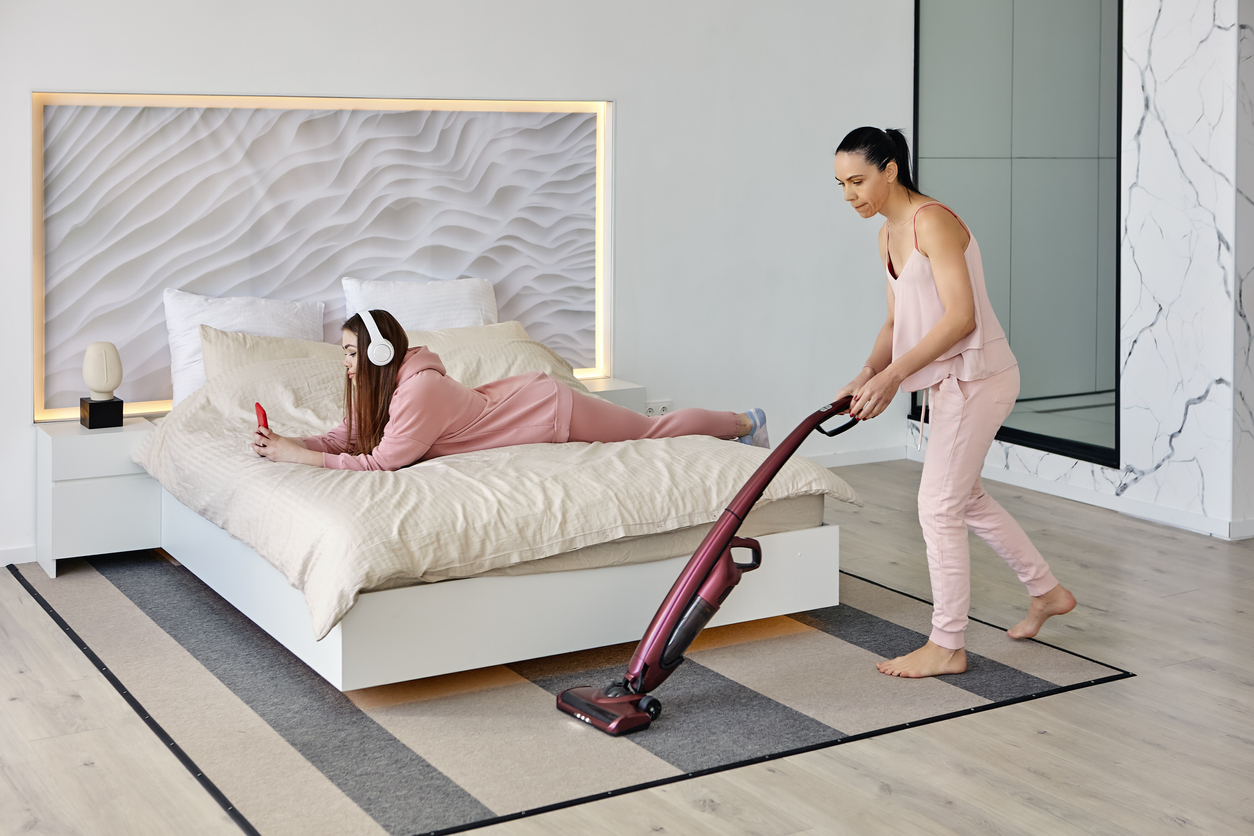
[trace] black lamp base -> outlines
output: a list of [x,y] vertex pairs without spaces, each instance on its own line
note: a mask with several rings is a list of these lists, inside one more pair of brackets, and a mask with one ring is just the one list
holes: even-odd
[[95,429],[121,427],[123,423],[123,401],[116,397],[106,400],[95,400],[85,397],[80,399],[80,422],[86,429]]

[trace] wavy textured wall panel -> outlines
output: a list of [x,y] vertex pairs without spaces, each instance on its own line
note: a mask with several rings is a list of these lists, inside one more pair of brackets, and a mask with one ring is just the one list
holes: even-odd
[[494,283],[501,320],[515,319],[578,368],[595,366],[597,114],[593,113],[330,110],[52,105],[44,107],[45,323],[45,407],[77,407],[83,350],[94,340],[117,344],[127,373],[118,395],[128,401],[165,400],[172,394],[161,291],[168,286],[210,296],[252,296],[325,302],[327,339],[336,341],[345,310],[339,278],[441,280],[478,276]]

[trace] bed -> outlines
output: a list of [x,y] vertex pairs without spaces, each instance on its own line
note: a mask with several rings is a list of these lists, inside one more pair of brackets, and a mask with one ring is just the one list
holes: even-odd
[[[352,690],[638,639],[685,561],[733,494],[763,460],[767,451],[741,444],[697,437],[602,444],[527,445],[433,459],[393,473],[346,472],[271,463],[256,456],[248,446],[255,400],[266,405],[272,427],[286,436],[322,433],[342,418],[343,374],[338,345],[227,332],[200,326],[206,384],[182,399],[139,447],[134,458],[162,484],[162,548],[337,688]],[[839,530],[822,524],[825,498],[858,503],[855,492],[835,475],[802,457],[794,457],[774,480],[740,532],[762,541],[764,564],[728,601],[713,624],[738,622],[838,604]],[[440,354],[452,376],[470,386],[526,371],[543,371],[582,390],[564,361],[513,323],[410,334],[412,344],[427,344]]]

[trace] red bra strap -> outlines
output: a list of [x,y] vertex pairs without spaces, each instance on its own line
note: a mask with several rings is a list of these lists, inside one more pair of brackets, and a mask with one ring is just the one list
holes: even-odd
[[917,232],[916,223],[917,215],[922,209],[932,205],[939,205],[959,220],[965,230],[970,234],[961,218],[951,209],[938,201],[934,201],[923,205],[918,208],[912,217],[912,230],[914,234],[914,248],[918,250]]

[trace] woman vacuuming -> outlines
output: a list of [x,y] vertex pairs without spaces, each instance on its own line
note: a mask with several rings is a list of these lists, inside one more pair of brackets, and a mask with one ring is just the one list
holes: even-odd
[[970,599],[969,529],[974,530],[1013,568],[1031,596],[1028,617],[1007,632],[1014,638],[1034,637],[1048,618],[1071,611],[1077,601],[1053,576],[1046,562],[1014,519],[982,489],[980,473],[996,432],[1012,409],[1021,385],[1017,363],[987,296],[978,244],[954,211],[917,190],[910,176],[908,146],[901,131],[864,127],[847,134],[835,154],[835,176],[851,206],[863,219],[881,215],[886,219],[879,233],[879,254],[887,273],[887,316],[864,368],[837,396],[852,395],[850,414],[864,421],[881,414],[897,392],[923,391],[923,411],[930,414],[930,431],[918,495],[919,518],[926,543],[934,605],[931,636],[923,647],[903,657],[877,663],[880,671],[894,676],[917,677],[965,672],[964,636]]
[[769,446],[764,413],[760,408],[741,413],[685,408],[654,419],[577,391],[538,372],[511,377],[471,389],[448,376],[438,355],[425,347],[409,348],[405,331],[387,311],[376,310],[353,315],[343,325],[342,338],[346,374],[344,422],[327,434],[303,438],[285,437],[259,426],[252,437],[253,450],[272,461],[350,470],[395,470],[429,458],[505,446],[536,443],[607,442],[704,434],[763,447]]

